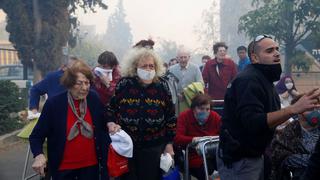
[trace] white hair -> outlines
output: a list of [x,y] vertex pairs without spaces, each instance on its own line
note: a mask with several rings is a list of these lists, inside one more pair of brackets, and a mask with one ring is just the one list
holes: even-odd
[[165,69],[163,65],[163,61],[161,59],[152,49],[142,48],[132,48],[132,49],[128,51],[123,60],[122,62],[121,60],[121,69],[120,69],[122,77],[132,77],[137,76],[137,67],[140,60],[145,58],[147,57],[151,57],[154,59],[156,75],[155,78],[162,76],[165,72]]

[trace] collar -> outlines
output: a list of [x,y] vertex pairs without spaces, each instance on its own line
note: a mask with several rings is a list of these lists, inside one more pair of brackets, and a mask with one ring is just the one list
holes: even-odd
[[188,69],[190,62],[188,62],[185,68],[182,68],[180,65],[179,63],[180,70]]
[[212,59],[212,65],[217,65],[218,64],[225,65],[226,61],[226,59],[223,59],[225,60],[221,63],[218,63],[217,60],[217,58],[213,58],[215,59]]
[[243,59],[239,59],[239,62],[245,62],[250,60],[248,56],[247,56]]

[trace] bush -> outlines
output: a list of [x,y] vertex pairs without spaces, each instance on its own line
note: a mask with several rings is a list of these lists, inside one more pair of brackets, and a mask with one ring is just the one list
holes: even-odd
[[15,114],[23,109],[25,109],[26,105],[26,98],[25,91],[21,90],[19,90],[18,86],[14,83],[7,80],[0,80],[0,135],[10,132],[21,127],[22,126],[19,122],[18,118]]

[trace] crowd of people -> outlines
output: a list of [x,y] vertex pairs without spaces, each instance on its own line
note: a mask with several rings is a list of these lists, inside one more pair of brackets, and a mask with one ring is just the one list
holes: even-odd
[[[298,91],[292,77],[287,75],[281,77],[282,71],[279,46],[271,36],[259,35],[246,47],[242,45],[237,48],[239,59],[237,64],[227,55],[228,46],[223,42],[215,43],[212,48],[214,57],[203,55],[200,66],[190,62],[191,52],[185,48],[180,48],[175,56],[165,64],[153,49],[155,43],[151,40],[142,40],[130,49],[125,57],[119,61],[114,53],[105,50],[98,58],[96,67],[91,68],[83,60],[73,57],[57,71],[50,73],[41,81],[31,88],[29,108],[34,112],[42,111],[40,117],[29,138],[31,150],[34,156],[33,169],[42,176],[49,173],[53,180],[86,179],[108,179],[107,156],[111,141],[111,136],[122,130],[129,135],[133,143],[131,149],[132,155],[128,159],[128,171],[117,177],[111,177],[120,180],[160,180],[166,173],[162,166],[162,156],[167,154],[173,159],[190,144],[205,136],[220,136],[219,145],[214,154],[207,158],[208,166],[204,167],[202,159],[194,149],[185,160],[190,163],[190,174],[199,180],[205,179],[205,167],[211,173],[218,171],[221,180],[241,179],[246,180],[268,179],[272,180],[294,178],[315,179],[319,177],[320,117],[320,90],[316,88],[304,93]],[[40,95],[48,96],[43,108],[39,107]],[[43,149],[43,143],[47,143],[47,157]]]

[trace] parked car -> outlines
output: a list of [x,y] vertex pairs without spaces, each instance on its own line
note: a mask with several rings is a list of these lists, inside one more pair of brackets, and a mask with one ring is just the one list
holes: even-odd
[[[23,80],[23,65],[21,64],[15,64],[13,65],[4,65],[0,66],[0,80]],[[29,68],[28,71],[28,80],[33,80],[33,73],[32,69]]]

